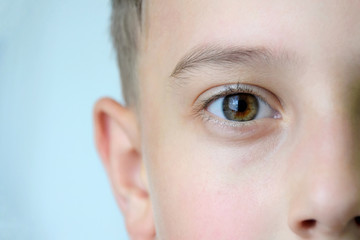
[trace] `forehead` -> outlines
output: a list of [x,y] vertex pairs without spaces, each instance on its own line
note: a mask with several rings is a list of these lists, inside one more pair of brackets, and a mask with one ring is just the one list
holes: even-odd
[[[271,44],[287,44],[292,43],[300,45],[306,45],[307,41],[312,41],[312,45],[316,45],[315,41],[320,41],[335,42],[344,42],[348,45],[357,43],[359,39],[349,38],[344,39],[344,34],[354,36],[354,33],[359,33],[360,17],[358,13],[360,9],[360,0],[349,0],[345,1],[337,0],[324,1],[318,0],[300,0],[296,1],[276,0],[269,1],[259,0],[221,0],[199,0],[195,1],[181,0],[153,0],[146,3],[146,29],[144,39],[146,43],[145,47],[155,48],[170,45],[169,50],[188,48],[195,43],[205,43],[210,41],[227,42],[235,42],[243,44],[251,43],[252,45],[261,44],[265,41]],[[332,39],[324,39],[330,34],[332,35]],[[310,35],[311,39],[303,38]],[[297,39],[300,35],[303,39]]]
[[360,1],[356,0],[331,0],[327,1],[315,0],[298,0],[294,1],[280,0],[267,1],[263,0],[199,0],[195,1],[183,0],[152,0],[145,3],[145,23],[140,54],[140,79],[148,79],[152,77],[158,79],[150,81],[160,81],[168,78],[179,60],[194,47],[208,44],[254,46],[270,46],[274,48],[284,48],[296,52],[309,65],[338,65],[345,59],[352,59],[358,56],[360,52]]
[[345,1],[335,0],[326,1],[314,0],[301,0],[297,1],[277,0],[270,1],[258,0],[247,1],[235,0],[199,0],[195,1],[179,0],[153,0],[146,3],[145,25],[142,40],[141,57],[148,67],[154,71],[154,63],[161,66],[160,73],[168,76],[178,60],[188,51],[197,45],[212,43],[227,44],[237,44],[254,46],[265,45],[293,49],[313,60],[317,61],[316,57],[325,53],[330,56],[347,55],[360,51],[360,16],[358,12],[360,8],[360,1],[352,0]]

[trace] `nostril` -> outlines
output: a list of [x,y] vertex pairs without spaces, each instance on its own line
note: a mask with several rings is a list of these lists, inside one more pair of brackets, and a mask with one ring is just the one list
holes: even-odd
[[354,217],[356,218],[354,219],[357,225],[360,226],[360,216],[356,216],[358,217]]
[[[315,227],[316,223],[316,220],[312,219],[307,219],[309,220],[305,220],[301,222],[301,227],[304,229],[309,229]],[[360,218],[359,221],[360,223]]]

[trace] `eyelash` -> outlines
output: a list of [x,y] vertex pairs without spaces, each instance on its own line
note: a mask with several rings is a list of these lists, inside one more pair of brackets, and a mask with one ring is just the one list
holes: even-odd
[[[222,127],[241,128],[248,126],[254,126],[258,124],[258,120],[255,119],[251,121],[238,122],[220,118],[213,116],[208,110],[209,106],[215,101],[226,96],[236,94],[242,93],[246,93],[254,95],[257,99],[265,104],[276,112],[276,116],[274,118],[278,119],[282,119],[281,113],[277,111],[278,107],[273,107],[271,103],[275,104],[272,98],[272,94],[261,88],[253,85],[240,83],[234,83],[234,84],[222,86],[215,87],[215,89],[219,89],[215,95],[211,95],[210,91],[207,93],[202,93],[210,96],[205,96],[203,100],[200,95],[198,102],[195,101],[195,106],[193,109],[192,114],[195,118],[199,118],[203,121],[208,122],[212,122]],[[270,100],[268,101],[264,99]]]
[[248,86],[238,83],[234,86],[235,85],[228,85],[224,87],[226,88],[219,93],[207,99],[201,101],[200,106],[200,107],[195,110],[195,112],[199,112],[206,109],[209,105],[209,104],[218,99],[225,96],[240,93],[247,93],[255,95],[255,96],[266,103],[266,101],[253,89]]

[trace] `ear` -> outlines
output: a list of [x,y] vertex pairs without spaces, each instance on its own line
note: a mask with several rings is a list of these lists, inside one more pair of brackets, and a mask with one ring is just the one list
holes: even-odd
[[110,179],[117,202],[124,215],[127,230],[131,238],[135,240],[146,240],[155,238],[155,229],[153,221],[151,205],[147,185],[145,172],[142,160],[139,129],[135,113],[133,110],[124,107],[110,98],[104,98],[97,102],[94,109],[95,135],[97,149]]

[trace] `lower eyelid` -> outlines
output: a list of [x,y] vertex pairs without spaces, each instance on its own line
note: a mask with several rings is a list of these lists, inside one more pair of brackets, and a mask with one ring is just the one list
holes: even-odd
[[268,134],[278,128],[279,130],[279,122],[273,119],[267,118],[245,122],[238,122],[226,120],[222,120],[214,116],[208,116],[212,113],[203,113],[202,117],[203,125],[207,131],[213,136],[224,140],[237,141],[235,140],[243,141],[247,141],[259,139],[263,136]]

